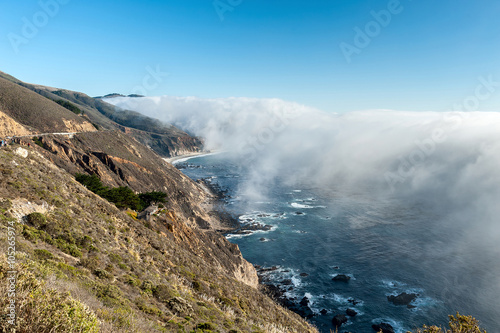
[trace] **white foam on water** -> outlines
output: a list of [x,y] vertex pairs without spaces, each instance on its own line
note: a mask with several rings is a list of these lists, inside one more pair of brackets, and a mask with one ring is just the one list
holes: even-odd
[[[336,272],[329,275],[333,278],[339,275],[345,275],[351,278],[351,280],[356,280],[356,279],[352,273],[338,273]],[[338,271],[338,269],[335,270]],[[332,267],[334,267],[333,265]]]
[[293,201],[290,205],[295,208],[304,209],[310,209],[315,207],[309,205],[301,204],[294,202]]

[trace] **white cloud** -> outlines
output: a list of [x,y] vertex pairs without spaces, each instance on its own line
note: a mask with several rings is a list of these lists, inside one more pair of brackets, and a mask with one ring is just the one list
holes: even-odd
[[395,197],[426,201],[431,204],[456,213],[462,220],[470,218],[483,220],[486,229],[497,223],[493,216],[498,216],[495,202],[500,202],[500,173],[495,171],[500,164],[500,113],[484,112],[465,113],[453,112],[404,112],[383,110],[356,112],[341,114],[329,114],[306,106],[276,99],[229,98],[219,99],[204,99],[193,97],[174,97],[165,96],[144,98],[116,98],[108,101],[121,107],[138,111],[144,114],[173,124],[205,138],[209,149],[218,149],[230,152],[250,170],[251,176],[245,188],[248,192],[265,193],[265,184],[278,175],[285,175],[290,183],[303,182],[317,186],[372,191],[381,197]]

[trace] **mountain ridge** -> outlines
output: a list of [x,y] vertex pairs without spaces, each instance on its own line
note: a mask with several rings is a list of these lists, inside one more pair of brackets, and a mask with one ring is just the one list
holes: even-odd
[[[165,124],[156,119],[144,116],[137,112],[119,108],[105,102],[98,98],[93,98],[83,93],[57,88],[23,82],[4,72],[0,72],[0,81],[5,87],[0,87],[0,91],[16,91],[16,95],[21,95],[19,91],[28,92],[10,84],[14,84],[31,91],[53,102],[60,101],[71,104],[80,109],[83,114],[79,115],[79,119],[84,119],[97,129],[118,130],[126,132],[144,145],[149,146],[162,157],[171,157],[196,152],[203,151],[203,143],[201,139],[194,137],[170,124]],[[50,105],[55,110],[59,109],[46,101],[38,99],[40,104]],[[24,110],[36,111],[36,107],[23,107]],[[29,122],[32,126],[34,122]],[[46,130],[43,132],[51,132]]]

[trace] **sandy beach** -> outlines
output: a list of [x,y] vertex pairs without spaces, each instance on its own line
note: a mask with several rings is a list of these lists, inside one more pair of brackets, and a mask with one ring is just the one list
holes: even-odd
[[220,153],[221,152],[215,151],[205,151],[203,152],[198,152],[181,155],[168,158],[164,158],[165,161],[172,164],[176,164],[182,162],[183,162],[196,157],[212,155]]

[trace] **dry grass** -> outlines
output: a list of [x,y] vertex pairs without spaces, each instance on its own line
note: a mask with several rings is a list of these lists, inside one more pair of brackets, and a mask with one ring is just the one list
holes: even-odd
[[[100,321],[100,332],[189,332],[200,327],[213,327],[222,332],[233,330],[241,332],[317,332],[296,314],[283,309],[258,291],[234,279],[232,271],[241,259],[237,253],[225,247],[227,243],[219,234],[188,228],[181,218],[172,220],[165,215],[154,217],[149,226],[134,219],[84,188],[62,169],[54,168],[49,161],[35,154],[24,159],[3,148],[0,152],[0,170],[5,176],[0,178],[0,249],[4,246],[6,238],[6,223],[13,220],[22,205],[13,206],[12,202],[17,198],[24,198],[37,205],[25,206],[22,214],[27,215],[33,207],[50,207],[44,214],[45,218],[30,219],[38,228],[17,221],[17,248],[19,260],[30,274],[42,282],[47,290],[53,290],[59,295],[69,294],[72,300],[83,306]],[[77,257],[68,248],[75,248],[82,254]]]

